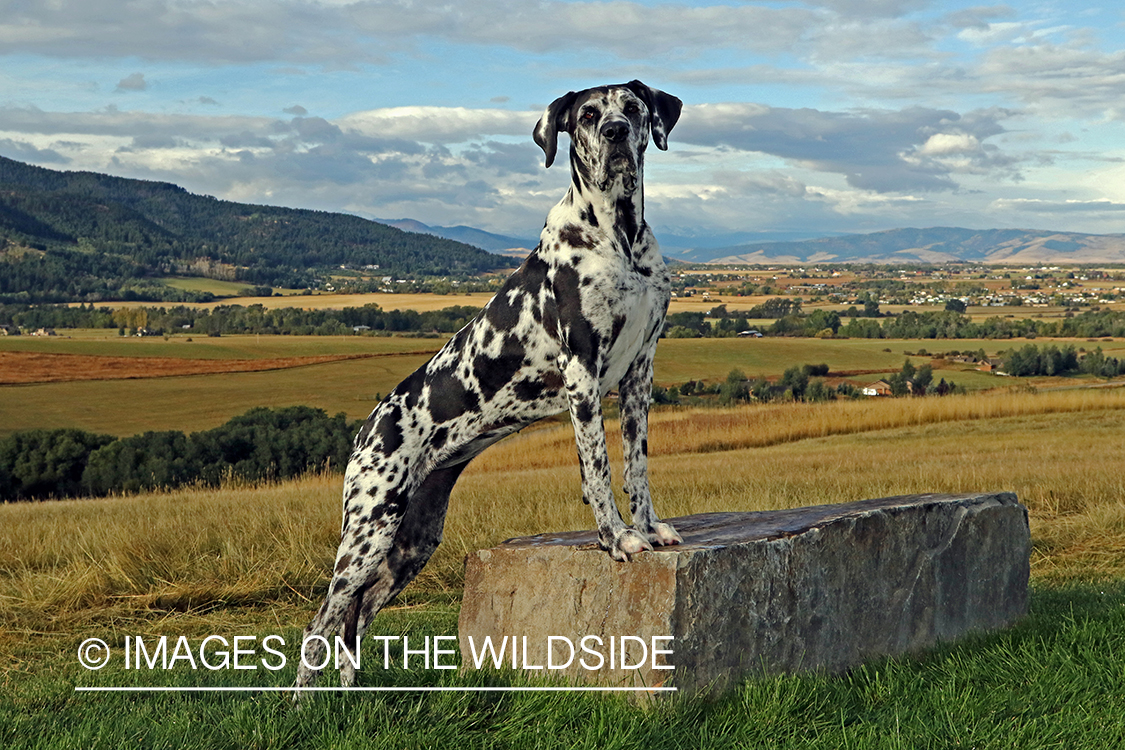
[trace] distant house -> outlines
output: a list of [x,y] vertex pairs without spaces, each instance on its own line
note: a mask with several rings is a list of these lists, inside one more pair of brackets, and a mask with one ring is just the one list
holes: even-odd
[[982,361],[977,368],[979,371],[996,373],[997,374],[1002,374],[999,369],[1002,365],[1002,360],[997,358],[989,358]]
[[57,336],[56,332],[51,328],[40,328],[31,334],[33,336]]
[[0,335],[6,336],[15,335],[20,335],[20,330],[18,326],[12,325],[0,325]]
[[761,338],[762,334],[756,330],[746,330],[748,331],[743,331],[737,334],[739,337],[748,338]]
[[353,327],[353,332],[358,333],[371,330],[370,326],[364,325],[357,325]]
[[883,380],[880,380],[863,387],[862,392],[864,396],[892,396],[892,391],[890,384]]

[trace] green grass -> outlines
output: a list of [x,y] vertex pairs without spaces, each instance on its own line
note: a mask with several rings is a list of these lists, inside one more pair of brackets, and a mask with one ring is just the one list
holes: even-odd
[[[356,419],[368,416],[375,403],[375,394],[385,394],[429,358],[425,353],[416,355],[323,364],[270,372],[203,375],[139,380],[89,381],[0,387],[0,436],[27,429],[70,427],[125,437],[149,430],[208,430],[255,406],[309,405]],[[779,376],[787,367],[826,362],[836,371],[902,368],[906,351],[986,348],[989,352],[1028,342],[965,341],[770,339],[667,339],[656,349],[655,380],[666,387],[699,378],[712,382],[722,381],[732,369],[739,368],[749,376]],[[333,354],[426,352],[438,349],[444,340],[403,338],[290,336],[234,336],[217,338],[176,336],[166,341],[161,338],[117,338],[36,339],[28,336],[0,338],[0,350],[36,351],[142,357],[147,356],[219,359],[246,359]],[[935,370],[935,379],[944,378],[973,390],[1017,385],[1019,381],[979,372],[966,365]],[[1090,378],[1051,378],[1030,381],[1040,387],[1072,386],[1094,383]],[[873,374],[852,377],[857,382],[877,380],[885,375]],[[916,357],[911,359],[917,366],[930,360]]]
[[251,287],[244,283],[199,277],[167,277],[161,280],[167,287],[188,291],[208,292],[218,297],[234,297]]
[[[1034,342],[1041,347],[1048,344],[1085,346],[1088,350],[1100,345],[1108,356],[1125,356],[1125,342],[1089,342],[1071,339],[1005,340],[917,340],[779,338],[768,337],[760,339],[665,339],[658,345],[655,366],[655,381],[666,386],[682,383],[690,379],[722,380],[735,366],[751,377],[760,375],[777,376],[792,366],[826,363],[836,372],[861,370],[900,369],[907,358],[906,353],[924,349],[932,354],[948,351],[976,351],[982,348],[992,355],[1003,349],[1018,348]],[[950,363],[935,371],[935,379],[944,377],[972,389],[997,387],[1012,384],[965,364]],[[931,361],[928,357],[910,357],[916,367]],[[880,375],[854,376],[857,381],[878,379]]]
[[397,357],[342,361],[274,371],[172,377],[137,380],[85,381],[3,387],[0,391],[0,435],[21,430],[41,428],[72,427],[126,437],[149,430],[178,430],[189,432],[213,428],[256,406],[278,407],[304,405],[325,409],[330,415],[343,411],[352,419],[366,417],[375,406],[377,394],[385,395],[400,381],[428,359],[428,354]]
[[[1125,585],[1107,584],[1033,589],[1029,618],[1008,632],[977,636],[918,657],[874,662],[842,675],[757,676],[717,701],[676,698],[643,708],[616,696],[573,693],[321,693],[300,711],[293,710],[282,693],[121,694],[72,692],[75,685],[224,686],[287,686],[296,674],[292,662],[281,672],[192,671],[183,664],[173,671],[86,671],[76,665],[77,638],[43,653],[33,672],[11,676],[0,695],[0,746],[15,749],[157,747],[216,750],[227,748],[737,748],[965,748],[1026,750],[1030,748],[1116,748],[1125,737]],[[536,683],[493,672],[384,671],[380,665],[360,672],[361,686],[489,686]],[[424,636],[456,634],[455,608],[438,604],[426,610],[390,610],[379,617],[378,634]],[[280,634],[289,642],[299,641],[299,629],[259,627],[257,635]]]

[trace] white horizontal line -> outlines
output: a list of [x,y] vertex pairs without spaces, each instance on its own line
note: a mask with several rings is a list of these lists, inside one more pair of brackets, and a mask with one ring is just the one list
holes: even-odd
[[263,687],[233,687],[229,686],[207,687],[118,686],[100,687],[89,687],[75,686],[75,692],[677,692],[677,687],[522,687],[518,686],[504,687],[462,687],[458,686],[444,687],[425,686],[415,687],[389,686],[383,687],[279,687],[275,686]]

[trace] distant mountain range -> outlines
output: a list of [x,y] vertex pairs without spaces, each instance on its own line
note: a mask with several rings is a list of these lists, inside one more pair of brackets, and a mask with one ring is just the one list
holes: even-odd
[[[770,233],[762,240],[763,234],[749,232],[702,236],[657,232],[663,253],[669,259],[692,263],[733,264],[769,264],[858,263],[887,264],[965,262],[989,264],[1058,264],[1125,263],[1125,234],[1100,235],[1039,230],[1005,229],[978,230],[961,228],[936,227],[896,229],[864,234],[835,234],[828,236],[811,236],[807,233],[789,232]],[[514,257],[525,256],[538,240],[500,235],[465,226],[447,227],[431,226],[412,219],[378,221],[406,231],[430,234]]]
[[432,235],[446,239],[471,245],[494,253],[516,257],[526,256],[538,243],[538,239],[517,238],[492,233],[462,225],[452,227],[432,226],[413,219],[400,219],[396,220],[374,219],[379,223],[387,225],[404,231]]
[[1064,264],[1125,263],[1125,234],[1100,235],[1033,230],[1001,229],[987,230],[937,227],[922,229],[896,229],[867,234],[843,235],[784,242],[759,242],[728,247],[698,248],[665,254],[693,263],[750,264],[876,263],[881,264],[967,262],[990,264]]

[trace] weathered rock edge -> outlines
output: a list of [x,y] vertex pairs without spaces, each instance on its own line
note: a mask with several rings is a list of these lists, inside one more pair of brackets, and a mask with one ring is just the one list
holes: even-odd
[[[674,670],[654,670],[652,658],[635,670],[586,670],[576,660],[565,670],[526,670],[534,674],[605,685],[677,686],[681,694],[723,690],[749,672],[841,671],[874,658],[917,652],[943,641],[1011,625],[1026,614],[1030,545],[1027,511],[1012,492],[956,495],[912,495],[778,511],[702,514],[671,519],[685,543],[636,556],[632,563],[616,563],[598,548],[594,531],[547,534],[515,539],[469,555],[459,629],[462,665],[470,664],[470,635],[479,653],[483,637],[515,636],[522,652],[515,666],[547,665],[548,636],[564,636],[577,646],[583,636],[634,636],[649,644],[654,636],[673,636],[674,640],[657,642],[674,653],[655,662],[673,664]],[[630,665],[643,657],[634,639],[627,644]],[[555,664],[565,660],[565,645],[556,639]],[[607,657],[609,647],[587,642]],[[594,666],[597,658],[579,651]]]

